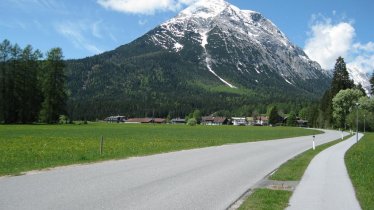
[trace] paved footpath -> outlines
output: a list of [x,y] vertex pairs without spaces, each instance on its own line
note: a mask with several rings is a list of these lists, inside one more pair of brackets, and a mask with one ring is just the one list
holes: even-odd
[[[314,158],[308,167],[300,183],[293,194],[290,201],[290,205],[286,210],[309,210],[357,210],[361,209],[355,195],[355,192],[348,174],[347,171],[344,160],[344,155],[349,148],[356,143],[356,135],[354,137],[335,145],[323,151]],[[363,135],[359,134],[359,140]]]

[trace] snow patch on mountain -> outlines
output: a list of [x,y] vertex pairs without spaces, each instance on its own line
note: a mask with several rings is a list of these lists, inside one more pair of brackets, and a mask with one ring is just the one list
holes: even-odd
[[290,81],[285,78],[284,79],[288,84],[293,85]]
[[206,45],[208,44],[208,32],[205,32],[201,33],[201,45],[203,48],[205,53],[206,59],[205,59],[208,70],[215,76],[225,84],[231,88],[238,88],[226,81],[224,79],[217,75],[218,74],[214,71],[213,70],[211,66],[211,58],[210,58],[208,53],[206,49]]
[[369,75],[364,72],[359,68],[349,64],[347,64],[347,70],[349,74],[351,79],[353,79],[353,80],[356,85],[361,84],[364,89],[369,96],[370,92],[370,75]]
[[208,70],[220,80],[225,84],[231,88],[236,89],[237,89],[237,87],[224,80],[224,79],[217,75],[216,72],[213,71],[211,67],[211,59],[208,57],[206,57],[206,62]]
[[201,46],[205,49],[207,48],[205,47],[208,43],[208,34],[207,36],[208,32],[209,31],[204,31],[206,32],[202,32],[200,33],[201,39]]
[[225,9],[228,5],[224,0],[201,0],[199,1],[182,11],[179,15],[179,17],[192,17],[192,16],[196,18],[207,19],[212,18],[216,16]]
[[174,48],[176,51],[177,52],[181,51],[182,50],[184,46],[177,42],[177,43],[174,44]]
[[[151,41],[156,45],[168,50],[177,52],[182,51],[193,46],[202,48],[195,50],[202,52],[198,57],[203,57],[209,71],[227,85],[233,88],[236,87],[222,78],[232,78],[229,74],[238,72],[245,77],[252,77],[253,72],[257,72],[257,77],[267,76],[269,79],[271,74],[278,74],[285,78],[284,82],[294,85],[298,83],[290,81],[306,81],[311,79],[315,80],[321,78],[330,77],[330,75],[321,69],[319,64],[309,59],[302,49],[292,44],[288,39],[285,34],[278,29],[276,25],[257,12],[249,10],[242,10],[222,0],[200,0],[182,11],[175,17],[165,22],[155,29],[155,33],[151,34]],[[220,69],[220,77],[212,68],[211,61],[218,65],[215,68],[225,65],[225,72]]]

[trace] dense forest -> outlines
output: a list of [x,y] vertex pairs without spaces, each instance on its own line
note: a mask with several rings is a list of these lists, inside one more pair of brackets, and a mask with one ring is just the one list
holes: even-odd
[[[287,116],[290,120],[287,125],[294,125],[293,121],[298,117],[309,121],[311,127],[329,128],[333,127],[346,129],[355,127],[353,114],[354,104],[361,103],[359,116],[367,121],[367,130],[374,130],[374,106],[373,99],[366,96],[365,92],[360,85],[355,85],[349,77],[344,60],[340,56],[337,60],[330,85],[323,96],[311,95],[297,89],[290,89],[281,85],[277,86],[266,86],[240,87],[233,89],[201,76],[207,72],[202,72],[198,67],[174,54],[159,51],[146,55],[131,57],[126,59],[121,57],[122,53],[129,55],[130,51],[117,54],[118,50],[105,53],[99,57],[95,56],[87,59],[64,61],[61,48],[54,48],[47,52],[44,60],[40,50],[35,50],[29,45],[22,49],[16,44],[12,45],[7,39],[0,44],[0,111],[0,121],[4,123],[33,123],[37,122],[56,123],[62,119],[79,120],[100,120],[110,115],[124,115],[128,117],[193,117],[197,109],[200,115],[209,115],[229,117],[238,116],[258,116],[262,114],[267,114],[275,124],[277,119]],[[374,92],[374,74],[370,81]],[[112,59],[124,60],[117,65]]]
[[53,123],[58,122],[61,115],[66,113],[66,102],[67,98],[66,93],[66,76],[64,72],[65,66],[63,59],[62,50],[59,48],[54,48],[47,52],[45,61],[43,55],[39,50],[34,50],[30,44],[22,49],[16,44],[12,45],[8,40],[4,40],[0,45],[0,122],[9,123],[32,123],[36,122]]

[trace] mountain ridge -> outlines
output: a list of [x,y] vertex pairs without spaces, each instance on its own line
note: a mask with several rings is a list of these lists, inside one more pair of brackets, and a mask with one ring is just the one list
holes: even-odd
[[[170,111],[182,116],[197,107],[206,113],[222,110],[235,110],[250,104],[254,107],[272,103],[289,103],[297,101],[317,100],[328,87],[332,77],[323,71],[318,63],[310,60],[303,50],[290,42],[285,35],[270,21],[257,12],[246,10],[242,10],[222,0],[215,0],[208,4],[205,0],[201,0],[182,11],[175,17],[161,24],[132,42],[96,56],[68,62],[69,89],[71,90],[70,111],[76,113],[81,117],[85,115],[104,117],[105,115],[121,113],[128,115],[148,115],[156,110],[156,114],[166,116]],[[81,107],[95,107],[95,114],[85,114]],[[101,101],[98,105],[93,101]]]

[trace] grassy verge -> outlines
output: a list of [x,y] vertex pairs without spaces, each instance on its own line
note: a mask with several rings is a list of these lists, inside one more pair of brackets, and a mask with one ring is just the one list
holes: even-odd
[[[318,131],[303,129],[283,127],[248,127],[226,126],[197,126],[193,127],[181,125],[140,125],[94,123],[86,125],[0,125],[0,175],[17,174],[21,172],[32,170],[79,163],[84,163],[102,160],[125,158],[135,156],[140,156],[173,151],[235,143],[257,141],[316,134]],[[104,136],[104,151],[103,155],[99,155],[99,144],[101,136]]]
[[[297,156],[283,164],[269,179],[273,180],[284,181],[300,181],[307,167],[313,158],[319,153],[325,149],[338,143],[343,140],[339,139],[316,147],[316,150],[311,149]],[[257,189],[252,193],[242,205],[239,209],[252,209],[257,210],[264,209],[285,209],[288,205],[289,200],[292,194],[292,192],[281,190]],[[344,140],[349,138],[353,135],[350,135],[346,137],[345,136]]]
[[272,190],[266,189],[257,189],[252,195],[251,193],[250,199],[247,199],[239,209],[240,210],[284,210],[288,205],[288,201],[290,198],[292,194],[292,192],[288,191]]
[[370,210],[374,209],[374,146],[374,133],[370,133],[365,135],[361,141],[353,146],[345,155],[345,161],[348,171],[356,192],[357,197],[363,210]]

